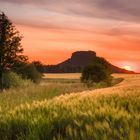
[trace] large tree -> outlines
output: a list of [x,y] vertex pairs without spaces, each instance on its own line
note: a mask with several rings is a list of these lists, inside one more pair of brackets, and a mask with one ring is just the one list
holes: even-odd
[[112,71],[111,66],[109,62],[103,58],[99,57],[96,57],[91,64],[87,66],[83,69],[82,76],[81,78],[82,82],[89,83],[98,83],[103,81],[107,83],[108,84],[110,84],[112,79],[111,75],[112,73]]
[[1,13],[0,14],[0,89],[3,89],[3,73],[4,73],[9,70],[17,63],[23,62],[27,61],[27,56],[26,58],[23,54],[22,56],[23,50],[21,43],[22,37],[18,31],[17,31],[15,27],[5,14],[3,12]]

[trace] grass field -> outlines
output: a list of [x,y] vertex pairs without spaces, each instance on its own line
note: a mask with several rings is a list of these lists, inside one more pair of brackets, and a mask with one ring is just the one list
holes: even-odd
[[[83,86],[78,79],[78,74],[74,76],[67,75],[69,77],[67,80],[66,75],[48,75],[44,81],[38,86],[33,85],[27,89],[14,89],[6,92],[0,95],[0,107],[1,105],[0,114],[0,139],[3,140],[46,140],[140,140],[140,75],[112,75],[117,78],[121,77],[125,79],[120,83],[112,87],[104,88],[100,89],[90,90]],[[48,82],[46,81],[51,80]]]
[[[45,76],[42,81],[39,85],[33,84],[28,87],[22,88],[15,88],[8,90],[4,91],[4,93],[0,94],[0,102],[1,110],[4,112],[8,112],[6,111],[26,102],[31,103],[35,100],[39,100],[50,99],[56,96],[58,96],[64,94],[68,94],[72,92],[78,92],[82,91],[89,90],[87,87],[80,82],[80,74],[68,74],[68,77],[67,79],[65,74],[63,75],[62,73],[59,77],[59,74],[48,74],[47,77]],[[72,77],[71,80],[69,77]],[[61,78],[57,78],[60,77],[61,75]]]

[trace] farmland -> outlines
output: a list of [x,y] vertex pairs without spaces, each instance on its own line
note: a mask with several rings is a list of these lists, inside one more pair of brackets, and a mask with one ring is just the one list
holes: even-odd
[[81,75],[80,73],[68,73],[70,74],[66,73],[61,73],[63,74],[56,73],[52,74],[51,73],[47,74],[44,74],[44,78],[51,79],[80,79]]
[[72,75],[68,75],[68,80],[66,75],[52,75],[45,75],[45,78],[39,86],[33,85],[27,88],[23,89],[12,89],[0,95],[0,104],[1,108],[0,121],[0,134],[1,140],[14,140],[18,139],[37,140],[113,140],[139,140],[140,138],[140,75],[130,75],[116,74],[112,76],[125,79],[121,83],[117,84],[112,87],[108,87],[99,89],[89,89],[80,83],[79,74]]

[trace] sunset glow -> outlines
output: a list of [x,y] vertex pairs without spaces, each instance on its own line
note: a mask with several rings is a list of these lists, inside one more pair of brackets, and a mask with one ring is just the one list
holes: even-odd
[[128,65],[124,66],[121,68],[131,71],[134,70],[130,67],[132,66],[126,66]]
[[[55,64],[60,62],[70,57],[72,52],[82,50],[92,50],[96,52],[98,56],[105,57],[108,61],[117,66],[122,67],[128,70],[133,70],[140,73],[140,19],[139,21],[140,13],[140,1],[134,0],[114,0],[113,2],[108,0],[54,0],[39,0],[41,1],[33,0],[18,0],[0,0],[0,10],[5,12],[8,17],[13,21],[19,31],[23,34],[24,38],[22,42],[25,52],[25,54],[29,56],[30,61],[35,60],[39,60],[46,64]],[[127,62],[129,62],[127,66]]]

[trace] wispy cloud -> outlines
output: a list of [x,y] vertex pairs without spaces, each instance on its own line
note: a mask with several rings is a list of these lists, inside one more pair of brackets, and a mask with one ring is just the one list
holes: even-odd
[[140,22],[140,10],[139,5],[140,7],[140,1],[138,0],[38,0],[11,0],[1,0],[1,2],[16,3],[16,4],[25,5],[33,5],[48,10],[65,14],[73,14],[82,16],[97,17],[102,18],[106,18],[122,20],[126,20],[136,22]]

